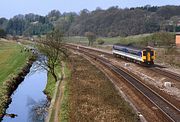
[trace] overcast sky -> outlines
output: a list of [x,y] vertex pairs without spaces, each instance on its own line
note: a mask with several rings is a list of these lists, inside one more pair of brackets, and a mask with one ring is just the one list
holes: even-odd
[[50,11],[54,9],[59,10],[61,13],[66,12],[73,12],[73,11],[78,13],[81,10],[86,8],[91,11],[91,10],[95,10],[97,7],[101,7],[102,9],[106,9],[112,6],[119,6],[120,8],[131,7],[144,6],[148,4],[151,5],[159,6],[166,5],[180,5],[180,0],[1,0],[0,5],[0,17],[4,17],[9,18],[13,17],[14,15],[21,14],[33,13],[43,15],[45,15]]

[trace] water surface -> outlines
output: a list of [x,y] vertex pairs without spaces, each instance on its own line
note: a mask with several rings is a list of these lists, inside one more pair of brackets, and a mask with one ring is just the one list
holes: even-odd
[[47,100],[46,96],[43,92],[44,88],[45,89],[47,81],[47,71],[42,69],[37,71],[36,70],[35,68],[37,67],[36,62],[34,62],[31,68],[29,73],[26,76],[24,80],[18,87],[11,97],[12,99],[12,101],[9,107],[6,111],[6,113],[11,114],[17,114],[18,116],[14,118],[11,118],[6,116],[4,117],[2,122],[33,122],[31,117],[32,113],[31,109],[33,105],[33,104],[37,104],[39,102]]

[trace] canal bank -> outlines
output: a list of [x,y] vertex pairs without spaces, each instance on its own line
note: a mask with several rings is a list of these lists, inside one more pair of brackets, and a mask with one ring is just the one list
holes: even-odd
[[0,115],[0,121],[2,121],[2,119],[6,113],[7,112],[5,112],[9,105],[12,101],[11,96],[15,90],[16,90],[19,85],[24,79],[24,78],[30,70],[30,68],[32,65],[35,59],[34,58],[30,58],[27,63],[20,71],[16,76],[12,77],[8,80],[4,82],[3,86],[4,96],[1,102]]
[[[64,81],[66,78],[65,72],[66,66],[64,62],[62,60],[61,65],[61,69],[60,67],[56,67],[59,69],[57,70],[62,70],[58,72],[60,73],[61,71],[61,74],[59,74],[59,79],[55,84],[54,92],[53,96],[50,96],[51,100],[50,99],[51,103],[48,110],[48,115],[45,121],[46,122],[59,122],[59,117],[61,108],[64,91],[64,87],[65,81]],[[47,87],[49,87],[48,84]],[[52,81],[47,81],[50,82]]]
[[26,71],[27,73],[30,66],[33,61],[32,58],[30,59],[31,55],[32,56],[30,51],[24,51],[22,45],[18,45],[16,42],[12,41],[4,40],[5,41],[0,41],[0,70],[1,68],[0,73],[0,120],[1,120],[4,114],[7,107],[11,100],[10,97],[13,91],[17,88],[18,84],[20,84],[21,80],[26,74]]

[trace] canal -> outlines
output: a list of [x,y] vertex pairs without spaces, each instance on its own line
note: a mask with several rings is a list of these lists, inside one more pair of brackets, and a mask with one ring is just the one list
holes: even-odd
[[[42,113],[41,113],[43,109],[46,110],[46,109],[42,107],[45,107],[48,102],[46,95],[43,92],[44,88],[45,89],[47,82],[47,71],[42,69],[43,68],[37,68],[37,62],[38,61],[34,62],[31,68],[29,73],[26,76],[24,80],[18,87],[11,97],[12,99],[12,101],[9,107],[6,111],[7,114],[13,114],[18,115],[14,118],[10,118],[10,117],[6,115],[3,119],[2,122],[43,122],[45,118],[44,117],[44,115],[48,113]],[[43,116],[35,115],[38,113],[43,114]]]

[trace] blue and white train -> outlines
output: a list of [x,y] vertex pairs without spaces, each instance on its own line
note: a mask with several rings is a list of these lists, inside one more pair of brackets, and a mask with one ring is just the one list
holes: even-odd
[[139,49],[133,47],[122,45],[113,45],[113,49],[112,51],[115,56],[117,56],[131,60],[135,62],[141,63],[149,65],[153,65],[154,63],[155,56],[155,52],[152,48],[148,48],[147,46],[147,48]]

